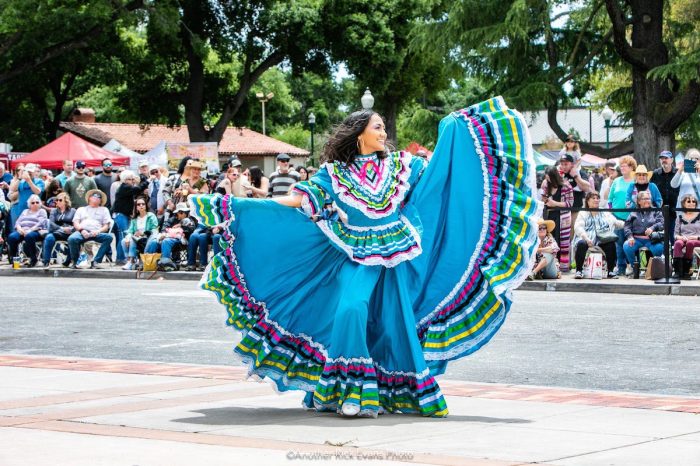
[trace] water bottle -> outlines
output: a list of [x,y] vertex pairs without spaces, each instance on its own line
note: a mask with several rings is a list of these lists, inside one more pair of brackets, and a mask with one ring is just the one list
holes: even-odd
[[635,279],[639,279],[640,277],[640,265],[638,260],[636,258],[633,265],[633,278]]

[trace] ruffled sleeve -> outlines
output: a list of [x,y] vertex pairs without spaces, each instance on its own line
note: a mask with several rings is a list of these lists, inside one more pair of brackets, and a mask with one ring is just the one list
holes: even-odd
[[223,196],[219,194],[214,195],[192,195],[188,197],[188,201],[191,211],[191,215],[195,217],[199,223],[205,224],[208,228],[223,224],[233,219],[232,204],[235,198],[230,195]]
[[322,185],[312,179],[313,180],[296,183],[293,189],[293,194],[302,197],[302,203],[300,208],[307,216],[312,217],[320,214],[326,204],[330,204],[331,200],[326,191],[322,186]]

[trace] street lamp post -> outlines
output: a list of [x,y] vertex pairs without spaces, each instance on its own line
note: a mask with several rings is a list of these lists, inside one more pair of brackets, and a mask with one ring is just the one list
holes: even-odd
[[602,115],[605,121],[606,135],[606,149],[609,149],[609,135],[610,123],[612,119],[613,115],[613,111],[610,109],[608,105],[606,105],[602,112]]
[[308,117],[308,121],[310,129],[311,137],[311,162],[313,166],[316,166],[314,156],[314,131],[315,127],[316,119],[315,115],[311,112]]
[[266,94],[266,95],[261,92],[257,92],[256,96],[262,105],[262,129],[263,135],[266,135],[266,128],[265,103],[272,99],[275,95],[271,92]]
[[375,100],[368,87],[367,87],[362,97],[361,98],[361,102],[363,109],[367,110],[372,109],[372,108],[374,104]]

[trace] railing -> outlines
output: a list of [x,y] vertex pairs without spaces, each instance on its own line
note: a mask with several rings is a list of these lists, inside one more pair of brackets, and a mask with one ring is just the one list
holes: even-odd
[[[575,212],[581,211],[598,212],[630,212],[653,211],[661,211],[664,218],[664,232],[663,236],[664,250],[664,278],[654,281],[658,284],[679,284],[680,280],[671,277],[670,245],[671,215],[671,206],[665,205],[661,207],[639,208],[599,208],[577,207],[546,207],[550,210],[568,211]],[[675,208],[674,212],[700,212],[700,209]],[[573,231],[574,225],[571,226]]]

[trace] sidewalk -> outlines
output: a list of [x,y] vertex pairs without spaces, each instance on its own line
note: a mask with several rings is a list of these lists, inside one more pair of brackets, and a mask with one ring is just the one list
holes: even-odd
[[[667,295],[700,296],[700,280],[682,280],[680,285],[666,285],[656,284],[651,280],[625,278],[598,280],[574,279],[574,274],[570,273],[557,280],[548,280],[526,281],[519,288],[520,290],[537,291],[585,292],[602,293],[613,293],[647,295]],[[47,270],[40,267],[15,269],[4,263],[0,268],[0,277],[11,276],[59,277],[86,278],[136,279],[137,275],[136,271],[124,271],[120,267],[103,264],[101,269],[82,269],[74,270],[54,265]],[[199,281],[203,272],[193,272],[179,271],[177,272],[157,272],[152,279],[179,280]],[[152,273],[148,272],[141,279],[150,277]]]
[[350,418],[301,410],[299,391],[277,396],[269,385],[245,380],[243,368],[108,360],[0,355],[0,464],[7,465],[228,465],[251,464],[261,465],[355,463],[378,465],[424,464],[497,466],[523,464],[579,465],[700,465],[700,398],[476,383],[440,380],[451,414],[445,419],[386,414],[376,419]]

